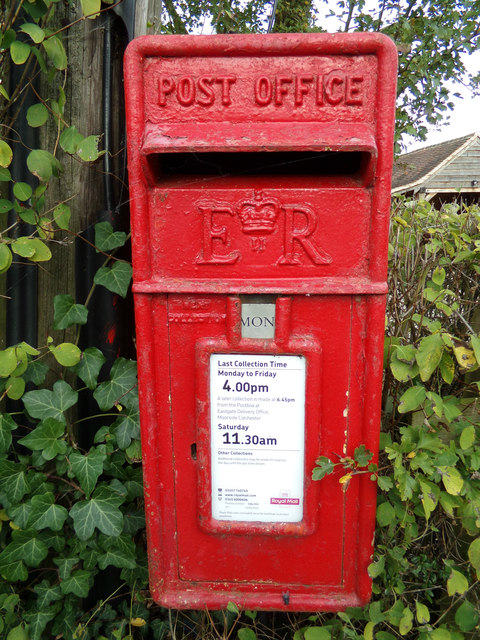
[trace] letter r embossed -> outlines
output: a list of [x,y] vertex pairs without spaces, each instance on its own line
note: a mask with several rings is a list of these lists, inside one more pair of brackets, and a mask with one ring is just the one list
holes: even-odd
[[[315,213],[311,207],[305,204],[301,205],[284,205],[285,216],[284,255],[279,259],[277,264],[284,265],[290,265],[301,264],[300,256],[295,252],[296,242],[300,246],[313,263],[317,265],[324,264],[328,264],[332,262],[331,256],[313,243],[311,238],[317,226],[317,221]],[[297,213],[301,215],[305,218],[305,223],[303,227],[297,228],[295,222]]]
[[234,216],[235,212],[230,204],[221,202],[201,200],[195,204],[202,215],[202,236],[203,242],[202,251],[195,261],[198,264],[233,264],[240,258],[240,252],[236,250],[226,254],[222,254],[216,253],[216,248],[213,241],[219,241],[224,245],[228,245],[228,232],[226,226],[221,226],[216,223],[215,217],[219,215],[225,215]]

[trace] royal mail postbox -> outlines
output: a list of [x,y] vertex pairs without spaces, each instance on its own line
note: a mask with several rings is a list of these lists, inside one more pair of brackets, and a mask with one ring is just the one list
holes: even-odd
[[346,490],[335,473],[316,483],[310,477],[320,454],[338,460],[362,444],[375,453],[378,445],[396,65],[394,44],[381,34],[286,35],[178,36],[144,37],[133,42],[127,49],[125,74],[137,340],[150,584],[153,596],[161,605],[177,608],[224,608],[230,600],[247,609],[336,610],[368,602],[371,586],[366,568],[371,560],[375,518],[376,487],[367,474],[353,477]]

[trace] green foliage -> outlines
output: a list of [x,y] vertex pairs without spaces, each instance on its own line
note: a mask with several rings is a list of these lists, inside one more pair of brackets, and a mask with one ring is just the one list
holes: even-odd
[[[143,538],[142,483],[139,448],[139,421],[135,362],[119,358],[105,371],[105,357],[96,347],[88,347],[82,352],[75,341],[68,342],[48,337],[44,345],[15,344],[0,351],[0,394],[3,401],[7,398],[20,402],[14,413],[1,412],[0,416],[0,635],[10,640],[41,640],[52,637],[81,640],[104,637],[133,638],[134,621],[153,619],[140,592],[146,587],[146,552]],[[69,231],[71,212],[69,205],[46,197],[54,181],[62,177],[62,154],[69,154],[84,162],[96,161],[101,155],[99,135],[84,136],[65,120],[65,95],[62,82],[52,83],[54,76],[68,67],[63,33],[51,30],[52,3],[32,0],[19,11],[7,11],[2,26],[3,65],[6,60],[24,68],[21,85],[12,88],[11,95],[0,85],[4,103],[0,145],[1,219],[5,227],[5,214],[10,213],[8,232],[0,233],[0,273],[6,273],[14,262],[43,263],[50,261],[58,235]],[[54,122],[59,140],[52,149],[32,148],[25,161],[32,178],[27,182],[15,180],[10,169],[21,140],[10,133],[15,127],[14,105],[37,73],[47,74],[55,96],[40,97],[26,112],[26,124],[36,130]],[[97,249],[106,256],[93,284],[125,295],[131,279],[131,265],[117,260],[111,252],[124,246],[128,238],[124,233],[115,232],[107,222],[96,226]],[[70,294],[59,293],[53,300],[54,318],[52,331],[78,330],[88,322],[88,304],[78,304]],[[104,572],[113,566],[120,576],[105,595],[106,602],[95,605],[95,590],[102,584]],[[93,419],[100,425],[95,440],[86,451],[80,445],[82,430]],[[89,395],[98,408],[95,415],[78,418],[79,399]],[[115,608],[107,602],[116,594]],[[90,599],[92,609],[85,608],[85,598]],[[135,449],[136,457],[129,455],[129,448]],[[31,225],[26,235],[23,223]]]
[[[0,352],[0,385],[4,395],[22,401],[23,412],[0,414],[0,502],[4,507],[0,515],[0,627],[12,638],[25,636],[29,640],[38,640],[60,634],[65,638],[93,638],[102,629],[107,635],[122,627],[135,627],[135,620],[143,620],[142,629],[151,617],[146,607],[137,619],[127,611],[110,609],[103,620],[103,606],[93,612],[83,611],[82,600],[88,597],[103,571],[110,567],[119,569],[123,594],[146,586],[145,547],[142,532],[144,521],[142,510],[142,478],[138,443],[140,434],[135,362],[121,358],[116,360],[102,382],[97,382],[106,358],[97,348],[89,347],[82,353],[75,343],[55,344],[50,337],[46,345],[37,349],[23,342]],[[94,445],[86,452],[79,447],[78,438],[83,423],[76,420],[79,391],[90,394],[98,405],[98,416],[105,425],[99,428]],[[83,325],[88,321],[88,306],[74,303],[72,296],[60,294],[54,297],[54,330]],[[95,231],[103,252],[123,246],[128,238],[100,223]],[[45,375],[56,376],[55,361],[76,376],[76,383],[59,378],[45,386]],[[41,387],[24,392],[26,382],[33,382]],[[130,270],[121,283],[126,292],[130,279]],[[105,279],[104,286],[116,289],[118,285]],[[105,260],[119,265],[108,252]],[[20,380],[21,392],[11,392]],[[12,449],[13,437],[18,444]],[[137,455],[130,456],[133,447]],[[6,599],[16,595],[15,601]]]
[[[397,201],[394,206],[390,251],[390,297],[387,316],[382,439],[379,466],[371,463],[372,454],[361,444],[352,456],[333,460],[321,455],[312,474],[315,481],[336,472],[345,492],[354,475],[366,474],[379,485],[376,552],[368,571],[374,582],[374,596],[368,606],[334,614],[291,615],[285,622],[259,616],[230,602],[225,612],[168,613],[153,606],[148,594],[143,512],[139,417],[135,363],[122,357],[107,366],[104,354],[92,345],[81,351],[75,339],[67,343],[48,337],[42,345],[17,344],[0,351],[0,398],[18,401],[14,412],[1,408],[0,421],[0,635],[8,640],[91,640],[201,636],[247,640],[292,637],[296,640],[474,640],[480,631],[480,455],[479,442],[480,317],[477,311],[480,239],[480,210],[448,206],[437,212],[427,203]],[[56,2],[31,0],[19,11],[2,12],[2,71],[6,61],[22,69],[22,82],[10,89],[1,84],[0,195],[0,274],[7,273],[14,261],[35,267],[50,260],[58,238],[70,232],[71,210],[66,201],[52,203],[52,184],[62,177],[62,153],[82,162],[94,162],[102,155],[100,135],[83,135],[66,118],[64,78],[68,65],[64,30],[54,30],[51,22]],[[476,46],[478,3],[387,2],[367,10],[364,2],[337,1],[335,13],[344,30],[381,30],[393,37],[400,49],[398,132],[424,137],[426,123],[439,121],[450,104],[444,80],[465,74],[460,54]],[[263,2],[178,2],[164,1],[165,32],[188,32],[201,26],[207,17],[218,33],[266,31],[271,5]],[[31,148],[26,163],[32,179],[16,181],[10,169],[20,143],[15,133],[16,105],[37,73],[48,79],[51,95],[38,95],[26,115],[26,124],[36,130],[53,125],[59,137],[51,148]],[[104,221],[95,227],[95,248],[105,259],[92,284],[126,297],[131,279],[131,265],[114,254],[129,238]],[[79,304],[69,292],[58,292],[53,301],[53,331],[78,330],[89,321],[88,299]],[[277,2],[276,31],[319,29],[314,2]],[[98,0],[81,0],[84,15],[93,20],[104,7]],[[96,408],[93,415],[79,417],[79,401],[86,396]],[[115,568],[119,581],[98,596],[110,568]],[[95,428],[92,442],[82,446],[82,429]],[[6,214],[14,221],[7,230]]]
[[[29,261],[34,263],[48,261],[51,257],[51,250],[48,246],[60,232],[68,231],[71,211],[65,203],[47,204],[45,194],[53,179],[61,178],[62,168],[60,150],[85,162],[96,161],[104,152],[99,150],[100,135],[83,136],[65,121],[65,94],[61,80],[57,87],[58,95],[55,100],[50,96],[42,97],[35,91],[37,102],[29,107],[26,116],[26,123],[35,130],[44,127],[53,121],[59,133],[59,146],[55,141],[52,149],[36,148],[30,149],[26,162],[32,179],[28,182],[16,182],[8,169],[12,164],[15,151],[24,144],[15,131],[18,102],[29,89],[32,79],[42,73],[48,80],[48,86],[54,86],[52,81],[56,74],[60,76],[66,70],[68,63],[62,32],[55,32],[49,26],[53,16],[53,3],[40,0],[32,0],[27,3],[14,2],[2,9],[2,56],[0,60],[3,78],[8,77],[8,63],[22,68],[21,82],[13,88],[10,95],[0,82],[1,105],[0,154],[1,180],[3,187],[0,203],[0,213],[14,212],[15,223],[9,222],[7,234],[0,229],[0,274],[7,272],[13,262]],[[27,236],[22,225],[23,221],[32,226]],[[2,227],[7,227],[2,217]]]
[[[379,487],[376,552],[368,571],[374,582],[372,603],[363,609],[353,609],[338,615],[344,623],[344,637],[390,639],[401,637],[423,640],[451,640],[476,638],[479,632],[480,520],[480,406],[478,402],[480,363],[478,347],[480,320],[478,309],[478,258],[480,242],[480,208],[446,204],[439,212],[426,201],[409,202],[401,199],[394,201],[390,251],[390,297],[387,309],[387,335],[385,344],[384,413],[380,467],[370,477],[377,478]],[[362,450],[361,455],[332,462],[325,456],[319,457],[312,477],[317,480],[339,468],[347,471],[347,477],[363,471],[360,467],[368,462]],[[345,483],[345,475],[338,480]]]

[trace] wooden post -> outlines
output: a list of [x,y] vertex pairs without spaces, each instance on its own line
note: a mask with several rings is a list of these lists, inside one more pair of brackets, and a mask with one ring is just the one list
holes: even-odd
[[[76,157],[69,156],[58,149],[58,156],[64,167],[62,177],[49,188],[49,202],[67,202],[72,211],[70,232],[57,231],[52,249],[52,260],[39,268],[38,323],[38,345],[45,345],[48,334],[52,334],[56,343],[75,340],[75,329],[53,332],[53,295],[69,293],[75,297],[75,270],[79,268],[75,258],[76,236],[94,225],[106,211],[104,179],[105,164],[102,158],[93,163],[84,163]],[[100,149],[105,140],[102,108],[104,92],[103,75],[105,30],[109,17],[105,14],[93,19],[82,19],[79,2],[77,6],[58,5],[58,25],[74,24],[62,34],[69,64],[63,80],[66,99],[64,119],[67,125],[75,125],[82,135],[101,135]],[[127,198],[126,176],[122,162],[125,143],[123,108],[123,52],[128,40],[127,30],[119,17],[109,10],[112,28],[112,65],[111,142],[110,157],[113,212],[107,213],[114,218],[121,215],[122,207]],[[137,0],[130,12],[123,12],[123,17],[135,16],[131,20],[135,35],[145,34],[158,28],[161,10],[161,0]],[[56,148],[59,132],[52,119],[40,132],[40,146],[51,151]],[[58,100],[58,87],[53,87],[43,78],[40,94]]]

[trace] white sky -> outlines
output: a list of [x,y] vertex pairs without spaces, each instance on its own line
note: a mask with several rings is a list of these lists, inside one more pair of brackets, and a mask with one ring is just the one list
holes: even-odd
[[[448,124],[443,125],[437,130],[432,129],[429,133],[425,142],[413,142],[409,144],[407,139],[404,140],[407,144],[407,151],[411,151],[423,147],[443,142],[476,132],[480,132],[480,97],[474,97],[471,89],[458,84],[451,83],[449,86],[452,90],[461,94],[463,99],[453,98],[455,106],[454,110],[450,112],[450,116]],[[465,62],[469,70],[476,75],[480,70],[480,51],[476,51],[475,53],[465,58]]]

